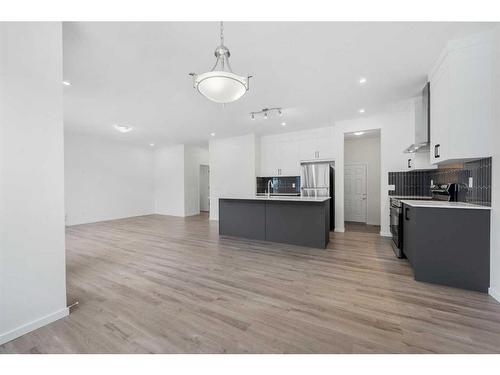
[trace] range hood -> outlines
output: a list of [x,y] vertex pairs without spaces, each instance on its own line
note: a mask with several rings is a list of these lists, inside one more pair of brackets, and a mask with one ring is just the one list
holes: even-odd
[[424,152],[429,150],[430,140],[430,84],[428,81],[422,92],[422,96],[416,99],[415,114],[415,143],[408,147],[404,152],[407,153]]

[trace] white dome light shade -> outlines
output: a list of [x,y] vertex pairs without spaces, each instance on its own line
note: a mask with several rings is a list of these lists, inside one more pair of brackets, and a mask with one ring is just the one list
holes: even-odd
[[233,102],[241,98],[245,94],[248,89],[248,80],[246,77],[242,77],[230,72],[222,71],[212,71],[195,76],[195,85],[199,92],[210,100],[219,103],[228,103]]

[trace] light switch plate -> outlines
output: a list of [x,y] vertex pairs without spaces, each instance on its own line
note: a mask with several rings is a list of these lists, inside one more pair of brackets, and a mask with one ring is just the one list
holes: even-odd
[[392,184],[388,185],[388,190],[391,191],[395,191],[395,185],[394,184],[390,185]]
[[468,185],[470,189],[471,188],[473,187],[473,177],[469,177],[469,181]]

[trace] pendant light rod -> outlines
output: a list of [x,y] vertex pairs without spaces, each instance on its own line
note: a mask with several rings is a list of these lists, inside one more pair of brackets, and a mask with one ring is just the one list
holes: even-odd
[[221,46],[225,45],[224,44],[224,33],[223,35],[224,28],[223,21],[221,21],[220,24],[220,36]]

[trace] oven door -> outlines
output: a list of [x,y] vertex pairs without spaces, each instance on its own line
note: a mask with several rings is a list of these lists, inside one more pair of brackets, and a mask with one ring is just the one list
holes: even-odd
[[392,236],[393,243],[392,246],[395,253],[399,258],[403,257],[402,248],[402,227],[400,226],[402,217],[402,208],[398,207],[391,206],[390,211],[390,229]]
[[393,235],[394,236],[398,236],[399,218],[401,213],[400,208],[396,207],[391,207],[390,210],[390,230]]

